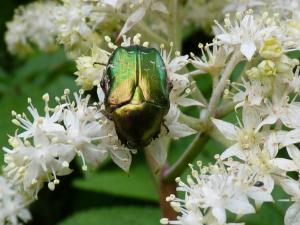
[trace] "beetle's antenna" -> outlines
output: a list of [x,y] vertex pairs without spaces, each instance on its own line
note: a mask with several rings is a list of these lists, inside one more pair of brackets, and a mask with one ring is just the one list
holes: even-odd
[[95,62],[94,61],[93,66],[96,65],[108,66],[107,65],[107,64],[99,62]]
[[119,34],[116,39],[115,43],[120,44],[121,44],[123,40],[123,36]]

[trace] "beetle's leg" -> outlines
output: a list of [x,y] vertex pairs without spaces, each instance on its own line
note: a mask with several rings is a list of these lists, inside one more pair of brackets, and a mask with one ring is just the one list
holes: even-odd
[[162,124],[165,129],[166,129],[166,130],[168,134],[170,130],[169,129],[165,123],[164,119],[162,123]]
[[100,82],[100,85],[105,95],[106,95],[109,89],[110,81],[109,83],[109,78],[107,76],[106,70],[104,70],[102,76],[102,78]]
[[173,84],[172,82],[168,77],[167,79],[167,85],[169,89],[169,91],[170,93],[173,88]]
[[107,119],[112,120],[114,119],[112,118],[111,114],[108,113],[104,110],[100,112],[102,113],[102,114],[106,116]]
[[100,106],[100,111],[107,119],[112,120],[112,118],[111,114],[106,111],[104,105],[104,103],[101,103]]

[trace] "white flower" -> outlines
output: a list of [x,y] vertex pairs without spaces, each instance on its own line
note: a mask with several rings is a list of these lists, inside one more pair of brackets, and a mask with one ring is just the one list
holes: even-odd
[[[200,70],[199,73],[208,73],[214,76],[219,76],[221,72],[225,66],[225,63],[227,59],[228,53],[224,48],[223,46],[219,46],[215,43],[211,43],[213,44],[207,45],[203,48],[203,44],[199,44],[199,48],[200,48],[202,54],[201,58],[196,56],[193,53],[191,62],[196,68]],[[211,51],[211,47],[212,45],[212,49]]]
[[288,154],[293,161],[297,167],[298,171],[300,171],[300,150],[294,145],[289,145],[287,146],[286,146]]
[[281,177],[285,176],[287,171],[297,171],[297,167],[295,163],[291,160],[283,158],[276,157],[278,153],[279,147],[279,141],[275,132],[268,135],[270,136],[265,137],[266,141],[265,141],[263,149],[258,149],[252,150],[249,154],[246,162],[254,173],[263,180],[263,179],[267,179],[270,184],[269,185],[273,187],[271,184],[273,182],[281,179]]
[[190,82],[187,75],[178,73],[181,70],[188,64],[188,55],[180,56],[180,52],[176,51],[174,56],[176,57],[172,58],[173,50],[173,44],[171,41],[170,46],[170,50],[168,51],[166,50],[164,45],[160,45],[161,49],[160,53],[163,60],[165,64],[168,77],[172,83],[173,85],[172,91],[179,92],[177,91],[182,92],[183,90],[189,86]]
[[70,173],[69,164],[75,155],[70,146],[62,144],[52,144],[49,140],[42,132],[34,137],[34,145],[31,145],[27,140],[26,145],[16,136],[13,141],[15,144],[12,150],[5,148],[3,149],[6,153],[5,158],[6,167],[4,169],[6,176],[22,191],[36,197],[38,192],[42,187],[44,182],[48,182],[48,188],[54,191],[55,185],[59,183],[57,176],[62,176]]
[[162,168],[165,163],[167,159],[167,151],[168,149],[165,143],[167,143],[165,139],[166,139],[164,135],[162,133],[158,138],[154,139],[145,149],[145,150],[147,153],[149,155],[154,159],[157,165],[157,168],[155,169],[159,170]]
[[5,35],[5,40],[9,51],[13,54],[21,56],[24,56],[32,52],[34,47],[37,47],[43,51],[47,52],[56,50],[57,46],[55,38],[56,34],[56,28],[53,22],[53,13],[58,9],[59,5],[51,0],[46,2],[36,2],[23,6],[19,7],[15,12],[14,17],[12,21],[7,23],[8,30]]
[[170,107],[168,114],[164,117],[165,121],[165,125],[167,126],[169,130],[167,135],[175,139],[179,139],[177,138],[188,136],[196,133],[198,132],[194,130],[188,126],[183,123],[182,124],[179,120],[180,113],[181,113],[179,109],[175,104],[171,104]]
[[286,126],[290,128],[299,128],[300,126],[300,119],[298,115],[299,109],[300,111],[300,106],[299,102],[294,102],[288,103],[288,97],[284,95],[281,95],[279,91],[277,90],[278,91],[274,92],[272,102],[268,101],[265,101],[266,105],[266,107],[263,112],[266,116],[265,117],[260,125],[261,126],[268,124],[274,124],[278,121],[280,121]]
[[238,90],[238,92],[234,94],[233,95],[232,99],[233,101],[238,103],[235,108],[237,109],[239,107],[244,105],[245,103],[251,106],[257,106],[261,105],[263,98],[264,100],[265,93],[265,89],[259,80],[247,81],[246,82],[243,78],[242,81],[244,83],[233,83],[232,85],[234,89]]
[[235,47],[239,48],[241,53],[246,57],[249,62],[253,56],[258,48],[258,44],[263,40],[271,35],[275,28],[271,25],[266,26],[265,21],[268,18],[262,18],[264,17],[257,18],[253,15],[248,13],[244,15],[238,15],[235,21],[231,22],[230,18],[226,17],[224,21],[225,25],[223,28],[220,24],[216,22],[219,29],[219,33],[215,34],[218,41],[226,46],[231,47]]
[[161,55],[166,67],[168,79],[171,83],[172,87],[170,95],[170,99],[171,103],[172,103],[186,107],[187,106],[203,106],[203,104],[191,98],[187,98],[193,90],[190,89],[191,83],[189,79],[188,74],[180,73],[180,72],[188,63],[188,55],[181,56],[179,52],[175,52],[175,56],[176,57],[172,58],[173,50],[173,43],[170,43],[170,49],[168,52],[162,44],[161,46]]
[[300,220],[300,184],[298,179],[297,181],[289,178],[285,178],[287,179],[283,179],[280,184],[286,193],[292,196],[292,199],[291,199],[294,203],[287,209],[284,220],[285,224],[286,225],[298,225]]
[[79,94],[75,93],[75,102],[71,101],[69,94],[70,92],[67,88],[61,98],[55,97],[58,104],[53,110],[48,105],[49,97],[47,93],[42,97],[46,103],[45,106],[46,117],[40,117],[36,108],[30,103],[29,110],[33,116],[33,123],[25,115],[21,116],[13,112],[16,118],[13,122],[26,130],[22,133],[10,138],[10,143],[14,149],[4,148],[6,165],[4,169],[5,173],[20,190],[32,196],[37,197],[38,192],[42,187],[44,182],[48,182],[49,189],[54,190],[59,181],[58,176],[68,175],[71,171],[69,167],[70,162],[75,158],[76,154],[80,157],[83,163],[82,169],[87,171],[87,165],[98,166],[109,154],[114,162],[124,170],[128,172],[131,162],[131,151],[122,146],[116,135],[114,124],[110,121],[100,112],[98,107],[103,103],[95,103],[90,107],[89,102],[90,96],[82,98],[83,91],[81,90]]
[[107,52],[101,49],[94,46],[91,51],[91,56],[82,56],[80,57],[76,60],[77,72],[74,73],[79,77],[74,81],[85,90],[90,90],[95,86],[99,85],[106,68],[106,66],[108,62],[109,56]]
[[54,23],[56,24],[58,32],[58,39],[59,43],[64,44],[65,48],[67,52],[70,57],[74,58],[82,54],[86,54],[90,50],[91,46],[95,45],[99,45],[101,40],[99,34],[95,32],[96,27],[105,19],[105,13],[99,11],[95,5],[87,3],[81,0],[64,0],[63,5],[56,10],[55,15],[55,19]]
[[261,141],[261,134],[259,133],[260,127],[258,126],[261,121],[259,114],[255,108],[243,106],[243,113],[242,118],[243,124],[240,124],[240,128],[230,123],[221,120],[215,119],[211,119],[214,124],[224,136],[227,139],[234,142],[234,144],[228,148],[222,153],[221,158],[225,159],[229,157],[235,156],[243,160],[246,160],[247,154],[251,154],[250,150],[257,148]]
[[[223,163],[217,164],[207,167],[203,167],[199,163],[199,169],[200,173],[192,168],[192,176],[188,176],[186,184],[180,180],[182,179],[177,178],[178,186],[177,190],[184,193],[184,200],[171,195],[168,200],[175,211],[182,213],[182,217],[179,217],[180,224],[192,224],[193,220],[197,224],[209,224],[208,221],[212,222],[212,224],[225,224],[227,219],[225,210],[227,210],[238,215],[242,215],[256,212],[247,197],[247,189],[245,189],[245,184],[252,185],[249,181],[251,176],[247,170],[242,170],[243,167],[231,168],[227,170],[222,164]],[[204,221],[202,216],[199,216],[198,221],[192,215],[193,212],[198,212],[198,215],[204,214]],[[183,223],[182,218],[189,218],[191,223]],[[178,224],[174,222],[173,224]]]
[[241,215],[250,213],[254,213],[255,209],[251,206],[246,197],[243,193],[238,193],[235,189],[234,184],[233,177],[229,177],[226,174],[222,175],[210,175],[208,181],[204,185],[202,189],[204,197],[204,207],[212,207],[212,215],[217,219],[220,224],[226,223],[226,217],[225,208],[232,212]]
[[100,104],[89,105],[89,94],[86,98],[82,98],[83,91],[79,95],[74,93],[76,104],[70,102],[69,92],[68,89],[62,99],[65,99],[68,106],[64,111],[64,116],[63,123],[66,129],[65,135],[58,137],[58,141],[70,145],[75,153],[76,152],[81,159],[83,164],[82,169],[87,171],[87,165],[90,165],[94,167],[99,165],[109,154],[113,161],[124,170],[128,173],[131,162],[131,151],[123,146],[118,139],[113,122],[108,120],[99,110],[98,106],[102,104],[101,99],[100,100]]
[[[90,110],[80,110],[81,111],[91,112],[85,115],[91,115],[87,117],[81,117],[81,125],[85,124],[86,128],[86,133],[90,139],[90,143],[99,143],[92,148],[97,148],[97,151],[93,150],[90,154],[95,154],[89,156],[90,161],[99,159],[98,160],[100,163],[107,154],[108,153],[114,162],[121,168],[128,173],[131,163],[131,155],[132,151],[122,145],[116,133],[115,127],[113,122],[109,120],[95,107],[88,106],[87,102],[89,98],[89,96],[79,102],[80,98],[77,97],[77,115],[78,113],[80,108],[85,105]],[[99,99],[99,107],[103,104],[101,95],[98,95]],[[85,102],[85,104],[81,104],[80,102]],[[98,154],[98,157],[95,155]],[[101,154],[102,156],[102,160],[101,159]]]
[[41,131],[47,133],[47,135],[52,136],[63,134],[65,128],[58,123],[62,118],[62,111],[65,105],[59,105],[53,109],[49,107],[48,103],[49,101],[49,96],[50,95],[46,94],[42,97],[45,103],[44,112],[45,110],[45,116],[40,116],[37,109],[33,105],[31,99],[28,99],[29,106],[27,108],[30,113],[32,117],[33,121],[31,122],[25,114],[18,114],[13,111],[12,113],[15,118],[11,121],[18,126],[19,126],[25,130],[17,136],[24,138],[29,138],[33,137],[36,133]]
[[181,211],[182,215],[178,216],[176,221],[173,221],[169,220],[166,218],[161,219],[161,224],[180,225],[204,225],[203,216],[201,210],[195,207],[194,208],[183,210]]
[[1,176],[0,177],[0,224],[2,225],[6,224],[15,225],[19,225],[23,222],[25,223],[29,221],[31,219],[31,215],[28,209],[26,208],[30,201],[26,200],[23,196],[18,193],[8,181],[7,179]]
[[64,137],[68,143],[72,146],[77,153],[82,159],[83,165],[82,167],[85,171],[87,168],[86,163],[93,166],[97,166],[105,159],[107,155],[107,151],[99,146],[99,141],[103,138],[101,135],[101,126],[99,122],[95,121],[89,121],[85,120],[81,121],[74,111],[69,110],[65,110],[64,113],[65,114],[64,119],[64,124],[66,127],[66,137]]

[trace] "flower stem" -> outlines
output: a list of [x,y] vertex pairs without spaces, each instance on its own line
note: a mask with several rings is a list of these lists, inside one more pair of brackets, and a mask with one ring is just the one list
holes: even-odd
[[230,59],[223,73],[219,82],[216,86],[216,87],[213,91],[212,96],[210,100],[206,114],[206,116],[205,120],[208,121],[210,117],[214,116],[218,104],[221,96],[222,96],[225,86],[226,88],[226,83],[233,71],[235,67],[241,59],[241,55],[240,51],[235,50]]
[[170,205],[170,203],[166,201],[166,197],[170,196],[171,194],[175,194],[176,192],[176,188],[177,184],[176,184],[175,180],[167,181],[163,179],[164,170],[165,172],[168,168],[168,166],[165,166],[162,170],[160,182],[160,205],[162,213],[165,218],[169,218],[171,220],[176,220],[177,216],[177,214]]
[[168,181],[164,180],[163,177],[164,172],[168,167],[167,163],[162,169],[158,170],[156,169],[159,168],[159,167],[152,157],[146,151],[142,150],[145,152],[145,156],[153,177],[156,185],[157,191],[159,193],[160,199],[160,206],[163,217],[168,218],[172,220],[175,220],[177,216],[176,212],[173,210],[169,203],[169,202],[166,201],[166,197],[167,197],[171,194],[177,193],[176,192],[176,184],[174,180]]
[[234,110],[234,106],[235,107],[237,103],[235,102],[229,102],[225,104],[224,104],[216,109],[215,116],[217,118],[222,118],[226,116],[228,114]]
[[178,0],[170,0],[170,6],[171,10],[170,15],[170,36],[169,38],[171,42],[171,39],[174,43],[175,49],[180,51],[182,46],[181,45],[181,32],[180,34],[181,27],[179,23],[179,18],[178,12],[179,14],[178,7]]
[[171,167],[164,171],[163,178],[164,180],[169,181],[173,181],[176,177],[180,176],[182,172],[186,169],[188,164],[195,158],[206,143],[208,139],[207,135],[203,133],[199,133],[185,151],[175,164],[171,166]]
[[200,132],[203,131],[204,131],[205,127],[202,121],[201,120],[187,115],[183,113],[181,113],[179,119],[179,121],[185,124],[191,128],[195,130]]

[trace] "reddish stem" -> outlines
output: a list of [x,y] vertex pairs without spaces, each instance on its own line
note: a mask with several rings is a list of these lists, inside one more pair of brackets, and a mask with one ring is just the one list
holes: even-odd
[[166,201],[166,197],[170,196],[172,194],[176,194],[176,184],[175,180],[168,180],[164,179],[164,175],[168,169],[168,165],[166,163],[162,168],[158,166],[154,159],[148,154],[145,154],[146,159],[149,167],[151,171],[158,191],[160,196],[160,206],[162,214],[162,217],[167,218],[170,220],[176,220],[177,215],[170,205],[170,203]]
[[170,205],[170,203],[166,201],[166,197],[170,196],[170,194],[176,194],[176,182],[174,181],[167,181],[163,179],[163,175],[165,171],[166,171],[168,166],[164,166],[161,171],[160,182],[159,188],[160,200],[160,205],[163,217],[166,218],[168,218],[170,220],[176,220],[177,214],[172,208]]

